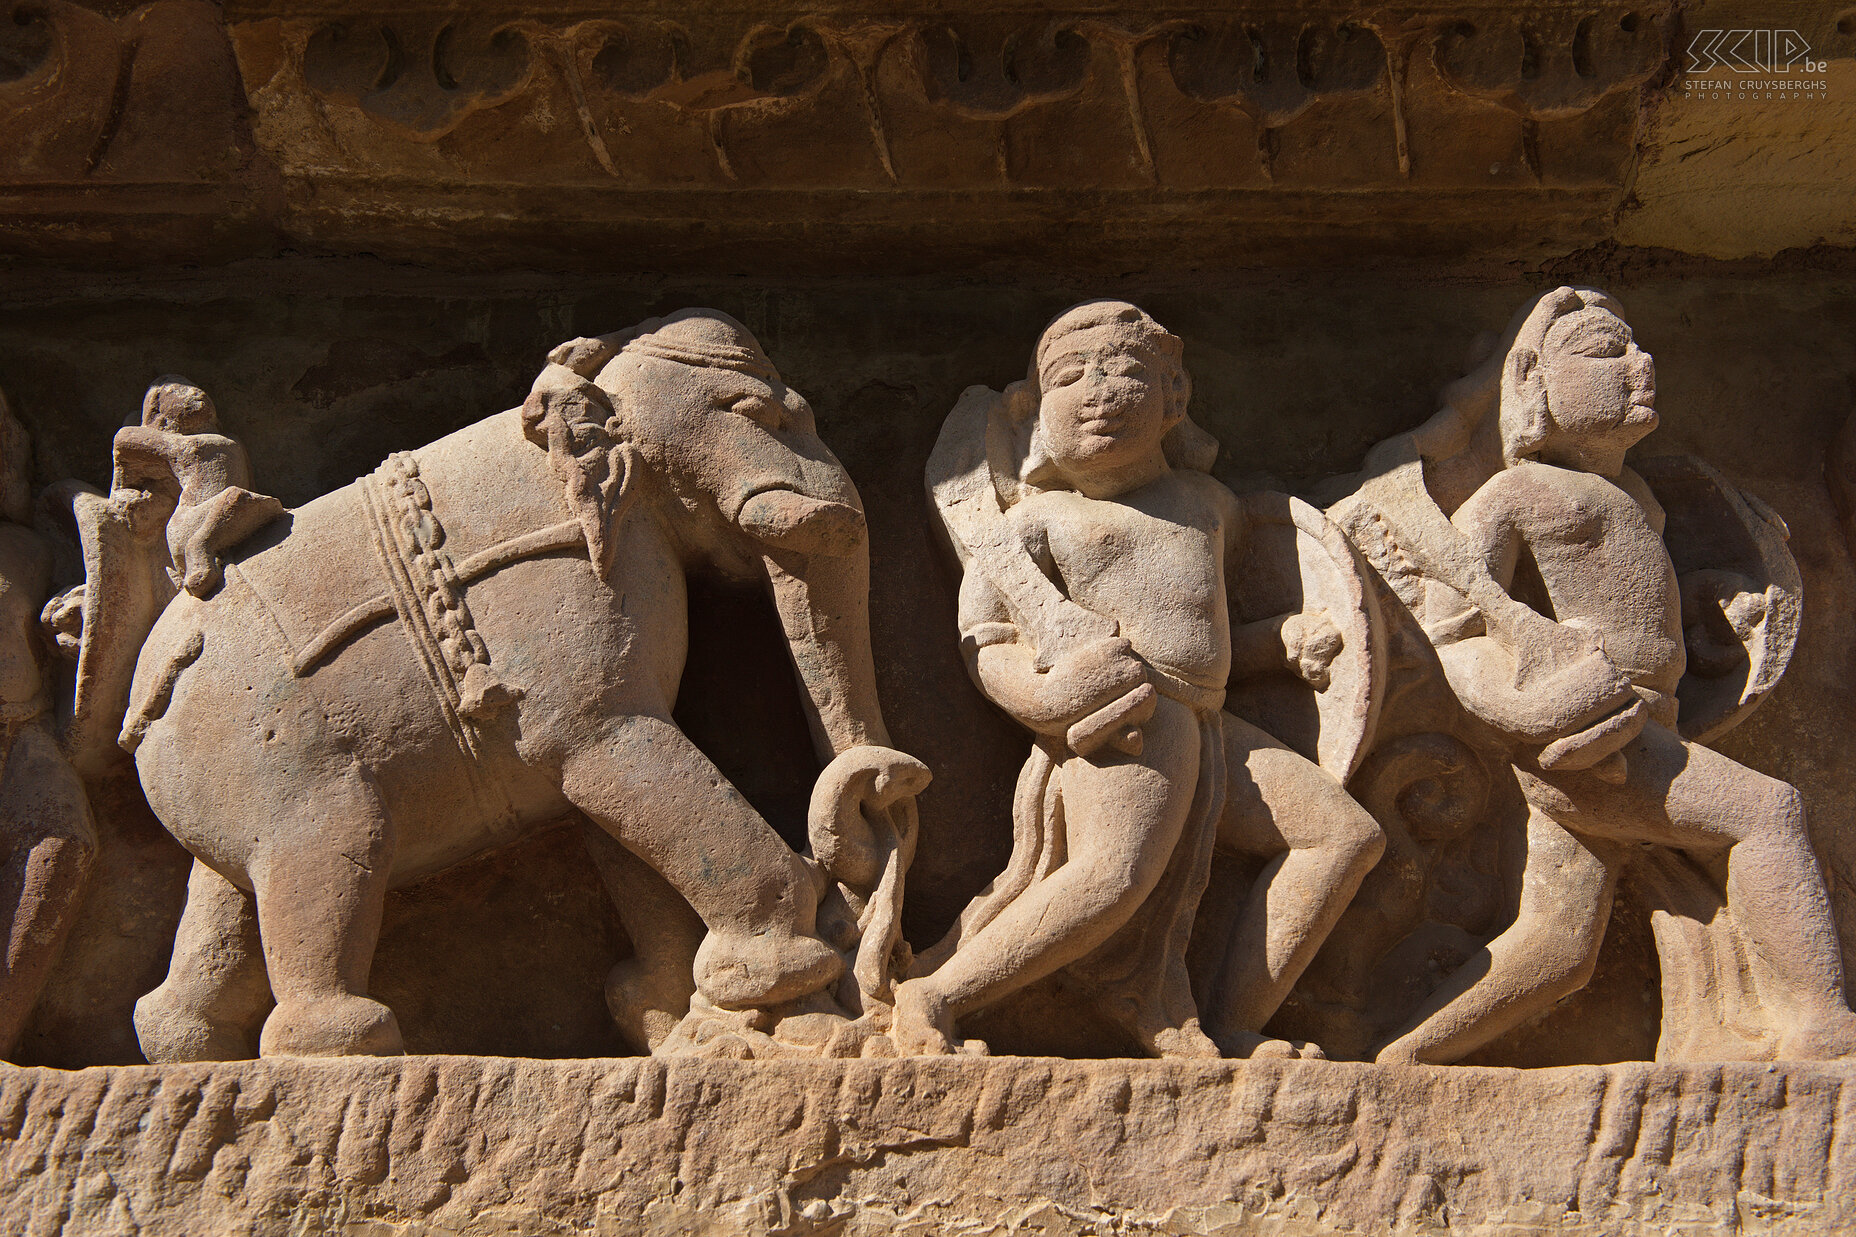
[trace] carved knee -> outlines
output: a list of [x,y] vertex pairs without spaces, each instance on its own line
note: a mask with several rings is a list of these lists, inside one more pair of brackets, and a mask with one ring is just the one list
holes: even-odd
[[1584,988],[1594,973],[1603,939],[1603,924],[1569,925],[1562,922],[1536,922],[1527,935],[1533,945],[1533,968],[1539,977],[1542,995],[1556,1001]]
[[1350,810],[1336,813],[1331,820],[1329,836],[1323,841],[1323,848],[1344,862],[1348,872],[1363,875],[1375,865],[1383,854],[1386,846],[1386,834],[1379,824],[1367,811],[1349,803]]

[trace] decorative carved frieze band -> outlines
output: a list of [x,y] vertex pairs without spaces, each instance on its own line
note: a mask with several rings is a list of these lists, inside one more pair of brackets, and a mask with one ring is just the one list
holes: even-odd
[[635,12],[617,15],[371,10],[282,13],[277,6],[233,6],[228,16],[263,142],[288,173],[475,180],[524,177],[636,187],[913,189],[1358,187],[1407,183],[1497,187],[1614,183],[1631,150],[1640,86],[1669,70],[1671,25],[1664,5],[1506,9],[1218,8],[1164,12],[834,13],[814,14]]

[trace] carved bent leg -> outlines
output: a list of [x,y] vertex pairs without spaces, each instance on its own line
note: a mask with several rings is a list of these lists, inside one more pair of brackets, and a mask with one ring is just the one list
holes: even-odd
[[1570,801],[1572,810],[1561,817],[1570,828],[1625,840],[1728,855],[1727,906],[1756,956],[1758,992],[1779,1023],[1781,1058],[1820,1059],[1856,1055],[1856,1017],[1845,1004],[1840,949],[1821,872],[1808,837],[1801,798],[1793,786],[1754,771],[1710,749],[1684,742],[1672,731],[1653,721],[1625,751],[1626,777],[1620,785],[1575,775],[1540,778]]
[[87,884],[98,843],[83,785],[48,734],[30,723],[20,730],[6,759],[0,792],[0,844],[6,849],[0,876],[0,905],[12,909],[5,926],[4,972],[0,974],[0,1057],[9,1057],[66,941]]
[[710,1002],[727,1009],[758,1008],[783,1003],[824,987],[842,972],[842,959],[813,933],[820,888],[808,864],[779,837],[706,757],[667,719],[634,715],[617,725],[603,744],[572,757],[563,766],[563,791],[571,802],[667,881],[705,923],[709,933],[694,957],[695,986]]
[[1142,727],[1144,743],[1140,755],[1125,755],[1108,748],[1091,758],[1072,756],[1060,769],[1067,857],[1059,867],[1027,889],[929,975],[905,982],[897,989],[895,1039],[905,1053],[944,1053],[952,1050],[956,1018],[984,1007],[1090,953],[1126,924],[1162,877],[1191,810],[1199,774],[1201,733],[1198,718],[1186,707],[1163,696],[1152,718]]
[[197,859],[190,875],[186,906],[176,935],[169,970],[165,982],[135,1003],[134,1023],[143,1054],[151,1063],[244,1059],[252,1056],[252,1038],[271,1002],[253,898]]
[[224,562],[222,552],[244,540],[282,514],[284,509],[277,499],[236,487],[228,487],[206,501],[196,512],[182,517],[183,523],[179,529],[185,536],[176,564],[183,577],[183,587],[195,596],[208,597],[223,583]]
[[590,823],[583,829],[583,838],[632,942],[634,953],[611,968],[605,983],[607,1004],[623,1036],[638,1051],[652,1052],[674,1029],[688,1011],[695,988],[694,964],[707,929],[690,905],[662,876],[601,828]]
[[1271,857],[1253,886],[1225,950],[1223,963],[1206,1005],[1206,1030],[1228,1056],[1291,1055],[1260,1033],[1296,983],[1384,850],[1385,835],[1373,817],[1326,771],[1251,724],[1227,714],[1224,723],[1230,783],[1218,832],[1219,847],[1239,853]]
[[1489,1042],[1584,986],[1590,977],[1609,920],[1620,860],[1607,849],[1603,853],[1568,831],[1537,806],[1530,809],[1527,854],[1518,915],[1514,923],[1484,949],[1461,965],[1424,1003],[1402,1030],[1375,1058],[1380,1064],[1450,1063]]
[[391,1055],[404,1051],[400,1031],[391,1010],[366,996],[367,980],[378,936],[393,854],[389,822],[378,794],[364,774],[356,769],[318,789],[275,824],[266,849],[251,866],[262,946],[277,1006],[264,1024],[260,1042],[261,1055]]

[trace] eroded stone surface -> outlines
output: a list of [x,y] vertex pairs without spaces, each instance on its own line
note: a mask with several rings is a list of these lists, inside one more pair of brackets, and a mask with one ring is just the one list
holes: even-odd
[[1318,1062],[1070,1062],[1036,1059],[824,1063],[621,1060],[552,1062],[415,1056],[395,1061],[260,1061],[233,1065],[0,1071],[0,1215],[20,1233],[134,1233],[553,1234],[1051,1233],[1296,1234],[1405,1231],[1630,1234],[1839,1231],[1851,1224],[1850,1069],[1825,1066],[1609,1066],[1530,1071],[1359,1066]]
[[[828,255],[841,267],[1070,261],[1104,251],[1136,255],[1157,229],[1203,259],[1464,251],[1548,254],[1611,236],[1630,206],[1632,242],[1713,253],[1750,251],[1722,234],[1733,198],[1694,177],[1694,150],[1766,169],[1766,117],[1660,119],[1684,68],[1681,40],[1698,26],[1666,4],[1534,5],[1525,13],[1427,3],[1392,12],[1339,2],[1268,11],[1226,1],[1156,10],[1045,4],[1004,14],[967,4],[927,12],[866,5],[745,4],[694,19],[674,5],[640,4],[599,16],[550,2],[409,13],[361,0],[315,9],[261,0],[223,6],[166,0],[129,11],[67,3],[22,8],[1,44],[0,97],[12,106],[0,133],[1,202],[46,227],[11,249],[97,260],[114,238],[133,235],[163,254],[271,253],[292,245],[465,263],[493,251],[527,264],[736,268],[741,255],[770,245],[797,269]],[[1752,235],[1755,253],[1838,234],[1836,125],[1810,121],[1825,140],[1777,157],[1789,200]],[[1793,19],[1842,71],[1851,49],[1835,9]],[[1040,222],[1080,191],[1090,202],[1086,226],[1057,237]],[[902,253],[884,239],[926,212],[941,223]],[[546,186],[515,213],[503,208],[509,191]],[[1646,123],[1660,118],[1638,195]],[[1730,12],[1702,19],[1724,25],[1758,24]]]

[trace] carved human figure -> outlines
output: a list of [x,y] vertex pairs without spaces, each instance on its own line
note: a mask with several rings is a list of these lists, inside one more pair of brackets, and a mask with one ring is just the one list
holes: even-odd
[[250,491],[251,471],[247,453],[239,442],[218,432],[217,409],[205,392],[176,374],[160,378],[146,391],[140,425],[121,429],[114,439],[114,492],[144,491],[150,504],[173,508],[166,520],[166,537],[177,586],[201,598],[210,595],[222,583],[222,552],[248,537],[284,511],[277,499]]
[[[258,1022],[263,1054],[396,1053],[403,1044],[394,1014],[366,993],[385,892],[579,810],[636,861],[619,879],[642,962],[622,985],[636,1034],[661,1040],[697,995],[709,1009],[760,1010],[825,989],[848,965],[815,931],[823,891],[836,875],[860,904],[908,858],[912,816],[885,846],[852,820],[831,863],[793,852],[671,721],[687,643],[685,571],[705,567],[766,583],[781,614],[813,729],[842,816],[906,809],[926,770],[887,746],[867,637],[867,536],[855,486],[816,434],[811,411],[738,322],[716,311],[690,310],[556,349],[525,405],[469,426],[289,513],[238,548],[209,601],[184,592],[161,614],[139,655],[125,737],[156,815],[197,858],[167,980],[137,1004],[137,1033],[151,1061],[245,1056]],[[887,936],[867,963],[868,991],[885,989]]]
[[1560,288],[1539,298],[1511,331],[1500,356],[1499,407],[1473,424],[1452,413],[1415,434],[1431,491],[1449,524],[1403,529],[1411,556],[1430,566],[1423,618],[1452,688],[1489,743],[1507,752],[1528,804],[1527,855],[1516,922],[1449,977],[1378,1054],[1380,1062],[1452,1062],[1585,984],[1602,942],[1620,866],[1642,844],[1728,856],[1727,904],[1753,950],[1761,995],[1780,1020],[1779,1056],[1830,1058],[1856,1051],[1856,1020],[1844,1003],[1838,943],[1797,790],[1678,735],[1676,692],[1686,669],[1681,592],[1663,537],[1664,513],[1645,481],[1625,463],[1626,452],[1657,426],[1654,367],[1609,296],[1588,289]]
[[[1384,839],[1374,821],[1322,768],[1222,708],[1231,677],[1289,671],[1320,685],[1341,643],[1335,624],[1322,614],[1287,614],[1233,629],[1226,595],[1246,541],[1247,504],[1208,474],[1217,444],[1186,416],[1190,387],[1179,340],[1133,304],[1095,300],[1065,311],[1044,330],[1026,381],[1000,395],[974,387],[950,418],[929,468],[930,487],[965,567],[958,608],[963,651],[980,690],[1033,733],[1036,745],[1018,785],[1013,861],[897,991],[897,1040],[908,1051],[947,1052],[959,1041],[958,1020],[1067,965],[1096,984],[1102,1006],[1155,1055],[1294,1055],[1294,1047],[1259,1034],[1379,854]],[[1205,1002],[1204,1030],[1184,966],[1184,949],[1215,844],[1268,857]],[[1029,440],[1000,454],[1002,439],[1029,431]]]
[[0,393],[0,921],[5,951],[0,979],[0,1057],[9,1057],[64,945],[85,888],[98,845],[86,790],[51,733],[38,613],[51,582],[52,548],[26,524],[32,459],[26,433]]

